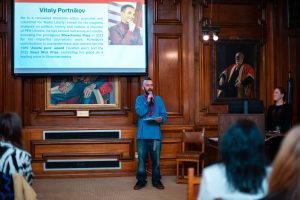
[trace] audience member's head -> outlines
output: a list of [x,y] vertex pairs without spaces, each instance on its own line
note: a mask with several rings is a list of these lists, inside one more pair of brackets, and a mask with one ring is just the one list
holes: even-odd
[[22,146],[22,125],[20,117],[15,113],[14,113],[8,112],[10,113],[4,113],[0,114],[0,140],[3,140],[9,142],[15,146],[19,147],[20,149]]
[[230,184],[233,188],[242,192],[253,194],[259,192],[262,188],[262,182],[266,175],[266,161],[264,149],[264,143],[263,136],[259,130],[253,122],[248,120],[240,120],[232,125],[227,131],[224,135],[221,141],[221,157],[222,161],[225,165],[226,169],[226,176]]
[[276,103],[282,103],[280,102],[284,103],[286,100],[286,93],[284,88],[280,86],[279,86],[275,88],[273,94],[273,99],[276,105]]
[[276,194],[282,195],[283,199],[300,199],[300,126],[298,125],[290,130],[285,138],[282,143],[279,151],[273,163],[273,168],[269,184],[269,195]]

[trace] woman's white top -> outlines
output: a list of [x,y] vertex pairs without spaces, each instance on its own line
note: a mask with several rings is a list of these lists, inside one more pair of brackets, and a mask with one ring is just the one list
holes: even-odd
[[24,176],[25,180],[27,180],[27,182],[31,184],[32,182],[32,175],[33,175],[31,163],[32,159],[30,154],[24,150],[21,149],[14,146],[10,143],[8,142],[0,141],[0,172],[1,172],[7,175],[13,175],[14,173],[18,173]]
[[226,177],[225,165],[221,163],[219,164],[215,164],[204,169],[202,176],[199,195],[197,199],[200,200],[213,200],[219,198],[223,200],[255,200],[263,198],[267,193],[268,191],[268,180],[267,180],[270,173],[270,169],[267,169],[267,175],[263,180],[262,186],[262,190],[259,190],[259,192],[255,194],[244,193],[237,190],[233,188],[232,187],[229,183]]

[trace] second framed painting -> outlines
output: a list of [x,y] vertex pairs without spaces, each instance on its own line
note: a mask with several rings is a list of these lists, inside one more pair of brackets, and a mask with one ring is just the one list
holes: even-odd
[[56,77],[48,77],[46,85],[46,110],[96,110],[119,109],[120,107],[120,92],[119,79],[115,77],[107,76],[85,76],[80,76]]
[[259,81],[258,83],[259,61],[259,41],[255,40],[221,40],[213,45],[212,52],[212,98],[214,103],[223,102],[227,102],[233,100],[258,98],[258,89]]

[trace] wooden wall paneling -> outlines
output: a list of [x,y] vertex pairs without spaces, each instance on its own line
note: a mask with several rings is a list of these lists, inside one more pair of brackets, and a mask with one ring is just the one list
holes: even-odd
[[0,2],[1,8],[0,19],[1,45],[2,50],[1,54],[2,58],[1,62],[2,66],[1,65],[2,71],[1,75],[2,77],[2,84],[3,90],[2,94],[4,98],[2,102],[2,111],[10,111],[17,112],[22,117],[22,112],[21,79],[22,78],[12,77],[11,60],[11,51],[12,45],[11,38],[12,31],[11,24],[11,3],[13,2],[5,0]]
[[7,5],[7,1],[1,1],[0,4],[0,51],[0,56],[1,60],[0,65],[0,77],[0,99],[1,97],[0,106],[0,112],[5,112],[6,110],[6,85],[7,83],[5,78],[7,73],[7,36],[6,38],[7,32],[7,26],[6,14],[8,10]]
[[204,44],[202,40],[202,24],[204,19],[203,15],[204,5],[198,1],[194,1],[193,7],[194,11],[193,19],[194,27],[194,38],[195,42],[194,47],[195,54],[194,52],[195,74],[195,82],[194,80],[195,86],[195,108],[194,112],[195,116],[195,125],[197,126],[203,124],[207,125],[211,123],[207,119],[205,112],[202,110],[206,110],[210,102],[210,84],[208,84],[210,80],[210,73],[206,70],[211,70],[204,64],[210,57],[209,44]]
[[[28,127],[24,128],[24,132],[25,132],[30,135],[30,140],[43,140],[43,131],[47,131],[60,130],[64,131],[67,130],[74,130],[74,127],[62,127],[48,126],[50,127],[43,126],[38,128],[35,126],[31,127]],[[76,130],[121,130],[122,138],[135,138],[135,136],[137,128],[136,126],[131,126],[117,127],[119,128],[106,126],[104,127],[98,127],[97,129],[90,127],[76,127]]]
[[155,17],[154,22],[156,24],[164,23],[168,24],[177,23],[181,23],[181,1],[177,0],[154,0]]
[[[299,123],[300,121],[300,107],[298,103],[300,98],[300,62],[298,57],[296,57],[300,55],[300,37],[298,34],[297,38],[293,38],[291,41],[290,51],[291,55],[290,62],[291,68],[291,72],[295,72],[293,76],[292,75],[293,81],[293,120],[294,124]],[[294,44],[295,46],[295,47],[293,46]]]
[[31,135],[31,131],[28,129],[23,129],[22,140],[23,147],[26,151],[30,152],[30,147]]
[[53,157],[68,158],[68,156],[77,157],[88,157],[89,155],[97,157],[98,156],[108,157],[111,155],[119,155],[119,159],[133,159],[134,155],[133,154],[133,139],[119,139],[85,140],[55,140],[31,140],[31,150],[33,161],[38,160],[45,160],[46,156]]
[[120,91],[122,94],[122,91],[126,91],[127,95],[123,95],[121,94],[121,109],[125,111],[123,112],[130,111],[131,109],[131,104],[130,106],[131,97],[131,77],[120,77],[120,83],[121,83],[120,87],[121,87]]
[[294,27],[288,28],[287,0],[279,0],[272,4],[272,21],[268,22],[268,24],[272,23],[273,27],[272,32],[274,52],[274,57],[270,57],[267,59],[274,59],[273,66],[269,66],[270,68],[274,68],[274,76],[269,76],[271,84],[270,85],[269,92],[270,98],[268,102],[270,106],[273,102],[272,98],[274,88],[278,86],[282,86],[287,90],[288,82],[288,74],[291,70],[292,75],[295,80],[293,86],[294,86],[293,107],[293,122],[296,123],[300,121],[299,114],[299,108],[296,102],[299,97],[299,82],[298,78],[300,74],[298,68],[299,62],[295,53],[299,52],[299,28]]
[[135,170],[134,164],[135,163],[124,160],[125,161],[121,161],[121,163],[122,169],[111,169],[91,170],[92,169],[86,170],[60,170],[44,171],[44,166],[43,162],[36,162],[32,163],[32,168],[34,169],[33,171],[35,175],[35,178],[67,178],[82,177],[86,178],[103,177],[111,176],[109,177],[115,176],[119,177],[120,176],[131,176],[135,175],[136,171]]
[[[148,71],[148,76],[152,78],[153,78],[153,69],[154,61],[153,57],[154,57],[153,41],[154,27],[154,23],[155,17],[154,17],[157,12],[155,9],[155,0],[148,0],[147,3],[147,31],[146,35],[147,39],[147,47]],[[142,80],[138,80],[140,81],[140,84],[143,79],[143,77],[138,77]]]
[[7,13],[9,5],[8,6],[9,1],[8,0],[4,0],[0,2],[0,22],[1,26],[3,24],[7,24],[7,14],[9,13]]
[[197,101],[196,108],[196,116],[195,120],[196,125],[204,124],[207,125],[211,123],[205,115],[207,115],[202,111],[206,110],[210,103],[210,83],[210,72],[209,65],[205,64],[210,58],[210,48],[209,44],[204,44],[202,40],[202,25],[204,18],[204,13],[205,5],[197,3],[194,7],[194,26],[200,27],[195,30],[195,41],[199,41],[195,46],[195,54],[196,82],[195,80],[196,86]]
[[274,39],[274,31],[275,27],[274,18],[274,13],[273,4],[269,1],[266,6],[266,43],[264,51],[265,51],[265,62],[266,66],[264,70],[265,71],[261,71],[260,76],[260,80],[265,80],[265,87],[260,89],[260,94],[264,102],[265,110],[273,101],[273,91],[268,88],[273,88],[275,84],[274,76],[275,72],[275,66],[274,61],[275,63],[274,56],[275,58]]
[[[264,7],[263,2],[251,1],[241,1],[237,2],[221,1],[214,1],[213,6],[209,2],[207,5],[203,4],[196,4],[195,8],[196,9],[195,21],[199,21],[199,26],[201,27],[203,22],[205,19],[209,19],[212,11],[212,25],[216,25],[220,27],[220,31],[219,35],[220,39],[254,39],[261,40],[264,32],[264,27],[262,26],[262,22],[264,11]],[[199,53],[199,69],[198,73],[199,81],[198,92],[199,90],[199,102],[198,117],[196,121],[197,125],[206,124],[209,126],[216,126],[217,122],[216,118],[218,113],[227,113],[227,105],[213,104],[211,96],[212,93],[211,88],[212,74],[212,41],[204,43],[202,40],[202,33],[200,28],[195,37],[200,37],[199,46],[197,45]],[[257,22],[260,21],[260,24]]]
[[176,35],[170,34],[166,34],[162,35],[157,33],[155,36],[156,50],[155,48],[156,55],[155,59],[156,61],[155,76],[157,80],[157,85],[156,89],[157,93],[161,96],[164,102],[169,115],[169,117],[183,117],[182,82],[182,46],[182,38],[181,34]]
[[288,2],[288,6],[289,10],[287,15],[288,21],[288,56],[288,67],[291,73],[292,82],[293,90],[292,106],[293,116],[292,121],[293,119],[293,124],[299,124],[300,120],[300,108],[299,104],[300,94],[300,61],[299,57],[300,53],[300,21],[299,12],[300,6],[299,1],[293,0],[289,0]]
[[4,61],[5,61],[4,56],[4,51],[5,49],[3,45],[4,43],[3,38],[3,34],[1,34],[0,37],[0,60],[1,58],[0,67],[0,100],[1,98],[0,105],[0,112],[3,112],[4,110],[4,104],[5,98],[4,93],[5,89],[4,85],[5,87],[4,77],[5,69],[4,71],[5,67],[4,69],[5,64]]
[[[152,59],[149,57],[151,65],[150,64],[149,73],[154,79],[154,81],[157,86],[157,92],[162,96],[167,108],[168,116],[168,124],[179,124],[194,123],[190,120],[194,118],[194,113],[189,108],[194,101],[189,95],[194,95],[193,90],[193,54],[193,40],[191,40],[193,33],[193,27],[191,15],[192,7],[191,1],[178,1],[162,0],[164,1],[155,0],[153,7],[153,16],[154,22],[151,26],[153,31],[153,37],[149,37],[154,41],[149,45],[154,45],[150,54],[154,53]],[[172,15],[172,13],[176,13],[176,15]],[[162,9],[166,11],[161,12]],[[170,45],[169,42],[174,44]]]
[[211,3],[206,7],[202,4],[203,10],[203,17],[208,19],[212,16],[212,25],[216,25],[220,27],[220,31],[219,35],[220,39],[225,38],[260,38],[262,33],[258,22],[261,17],[262,2],[259,3],[255,1],[249,2],[241,1],[238,3],[233,4],[225,1],[218,1],[213,3],[212,8],[212,15],[211,13]]
[[94,115],[89,117],[76,117],[76,111],[65,111],[61,112],[55,111],[47,111],[49,112],[44,112],[39,115],[33,113],[31,117],[32,117],[31,126],[35,126],[39,127],[44,126],[51,126],[58,127],[58,129],[65,127],[76,129],[82,127],[90,128],[105,127],[110,127],[113,129],[119,128],[121,126],[130,126],[129,122],[133,121],[126,115],[120,111],[112,111],[105,114],[105,112],[98,115]]
[[2,94],[4,98],[2,103],[3,105],[3,111],[9,112],[15,112],[22,116],[22,79],[19,77],[14,77],[12,76],[12,72],[10,60],[10,54],[8,48],[9,44],[8,39],[8,35],[4,32],[0,37],[1,38],[2,46],[1,45],[2,51],[2,58],[1,62],[2,74],[2,85],[3,89]]
[[200,70],[200,61],[201,63],[200,56],[200,43],[201,37],[200,30],[200,26],[203,12],[202,11],[198,1],[193,0],[192,2],[193,14],[192,18],[193,31],[193,36],[190,36],[194,38],[194,45],[193,52],[194,50],[194,55],[192,55],[194,62],[193,60],[194,66],[194,82],[193,80],[194,88],[194,107],[193,111],[194,119],[194,123],[197,123],[199,120],[199,115],[200,95],[200,91],[199,87],[203,84],[200,84],[201,79],[199,78]]
[[[162,137],[163,137],[162,141],[161,158],[160,165],[161,173],[164,175],[170,175],[170,174],[174,175],[176,171],[176,153],[181,151],[181,144],[182,130],[184,129],[189,130],[193,130],[193,125],[163,125],[162,128]],[[151,170],[151,164],[148,164],[148,170],[152,171]]]
[[121,110],[90,110],[90,118],[80,118],[76,117],[76,110],[45,110],[46,86],[46,78],[36,78],[29,80],[24,81],[24,95],[25,101],[32,107],[29,109],[25,109],[26,116],[30,116],[30,120],[26,121],[26,125],[31,126],[70,126],[89,126],[96,127],[102,125],[125,125],[132,122],[132,115],[128,116],[127,112],[131,110],[130,104],[131,98],[131,88],[130,81],[125,77],[120,77],[121,106]]
[[[201,29],[202,20],[210,16],[210,3],[206,8],[201,1],[191,0],[148,0],[147,4],[148,18],[147,22],[148,66],[149,76],[153,79],[155,86],[155,93],[163,97],[169,116],[167,124],[162,126],[163,142],[161,169],[163,174],[175,174],[176,169],[174,156],[179,147],[179,143],[182,129],[187,127],[192,129],[206,127],[208,136],[215,136],[217,131],[217,113],[227,113],[227,105],[213,104],[211,97],[211,73],[212,59],[211,44],[203,43]],[[0,90],[0,111],[15,111],[23,117],[25,126],[24,135],[24,149],[30,149],[30,141],[42,140],[42,130],[55,130],[112,129],[122,129],[122,139],[132,139],[136,138],[136,127],[137,117],[134,109],[135,99],[141,92],[141,84],[144,78],[143,76],[121,76],[121,110],[92,110],[89,118],[77,118],[75,110],[67,111],[55,111],[45,110],[45,78],[41,77],[37,78],[28,77],[22,78],[11,76],[11,18],[11,9],[12,1],[4,0],[0,2]],[[259,94],[266,106],[272,103],[273,88],[278,84],[286,87],[289,68],[294,73],[294,102],[299,100],[299,63],[297,59],[299,52],[299,30],[287,28],[286,0],[271,1],[235,0],[213,0],[212,23],[220,27],[220,39],[256,39],[262,41],[260,61],[260,86]],[[134,174],[136,169],[136,159],[122,161],[123,170],[97,171],[92,173],[88,171],[75,171],[67,172],[68,176],[74,176],[115,175]],[[42,162],[34,162],[33,167],[38,176],[63,176],[63,172],[50,172],[44,173]],[[294,103],[294,119],[299,122],[299,107]],[[135,139],[134,141],[132,151],[136,151]],[[65,150],[62,144],[60,151]],[[108,145],[108,149],[113,147]]]
[[5,87],[4,89],[5,84],[4,80],[5,68],[6,65],[5,60],[5,48],[6,50],[5,40],[6,24],[7,23],[6,16],[7,12],[6,1],[1,1],[0,4],[0,60],[1,58],[0,67],[0,100],[1,98],[0,105],[0,112],[3,112],[4,110],[5,94],[4,96]]
[[284,1],[280,1],[278,2],[277,13],[277,17],[276,21],[278,24],[277,29],[278,27],[278,34],[275,42],[276,46],[275,48],[277,48],[276,51],[277,51],[275,67],[277,68],[276,72],[276,76],[277,82],[275,86],[282,86],[285,88],[287,88],[288,73],[289,69],[288,63],[288,38],[287,13],[287,3]]
[[143,76],[139,76],[141,77],[132,77],[131,79],[132,83],[131,81],[132,86],[131,99],[132,114],[133,115],[132,119],[132,123],[136,125],[134,126],[137,126],[137,122],[138,118],[135,109],[135,103],[137,96],[141,95],[142,93],[142,81],[143,81],[145,77]]
[[[121,98],[120,96],[121,104],[121,109],[124,113],[131,110],[130,99],[131,101],[131,86],[130,81],[131,83],[131,77],[122,77],[124,76],[120,77],[120,88]],[[122,95],[122,91],[124,94],[124,91],[126,95]]]
[[[26,140],[27,143],[31,143],[31,148],[27,150],[32,154],[34,162],[33,163],[34,173],[39,177],[62,177],[83,176],[87,177],[93,175],[97,176],[132,175],[136,173],[136,159],[133,158],[134,152],[136,152],[135,138],[136,130],[136,126],[129,128],[127,127],[121,128],[122,134],[122,140],[115,139],[109,140],[83,140],[79,141],[69,140],[43,140],[42,135],[44,128],[39,129],[33,128],[25,128],[24,132],[27,134]],[[43,166],[44,159],[61,159],[96,158],[106,156],[118,156],[121,152],[124,156],[121,158],[122,164],[122,170],[94,170],[86,171],[88,170],[54,171],[44,171]],[[193,125],[163,125],[162,128],[163,140],[161,156],[161,171],[163,175],[175,174],[176,167],[175,160],[176,152],[180,151],[181,145],[181,135],[183,129],[189,130],[193,130]],[[45,130],[55,130],[52,126]],[[64,130],[68,129],[66,126]],[[149,169],[150,171],[151,169],[150,164]]]
[[[199,87],[198,85],[199,92],[198,113],[199,117],[197,122],[196,123],[197,127],[199,125],[205,125],[209,127],[218,125],[217,124],[217,114],[219,113],[223,113],[227,111],[227,107],[224,105],[213,105],[212,102],[212,96],[211,83],[212,79],[211,70],[211,46],[212,45],[203,43],[201,39],[200,43],[199,47],[200,47],[199,51],[200,55],[199,72],[198,76],[199,82]],[[202,33],[201,36],[202,38]]]
[[162,173],[167,174],[175,174],[176,168],[177,167],[173,167],[176,165],[176,152],[180,152],[181,150],[181,138],[164,138],[162,142],[161,155],[161,159],[160,164],[161,162],[160,170],[161,168]]
[[194,10],[193,1],[189,0],[188,3],[182,4],[182,21],[184,22],[182,25],[182,41],[183,39],[182,46],[182,78],[183,82],[182,87],[183,87],[182,91],[183,104],[184,124],[194,124],[195,120],[195,110],[194,110],[196,102],[195,99],[196,95],[195,82],[196,78],[195,73],[195,66],[194,62],[195,50],[195,41],[194,34],[195,30],[194,21]]
[[292,121],[293,119],[293,124],[299,124],[300,120],[300,107],[298,101],[299,103],[300,95],[300,62],[299,58],[300,52],[300,37],[299,35],[296,37],[289,37],[288,42],[289,40],[289,50],[290,54],[289,61],[289,67],[291,71],[291,77],[293,80],[293,95],[292,108],[293,113]]
[[[43,128],[39,129],[25,128],[25,132],[30,136],[25,138],[31,143],[29,151],[33,157],[33,164],[34,172],[37,177],[48,177],[53,176],[57,177],[62,176],[66,177],[73,176],[89,176],[94,173],[96,176],[119,175],[132,175],[135,171],[134,161],[135,137],[136,127],[129,127],[121,128],[122,139],[82,140],[43,140],[43,130],[57,130],[53,127],[49,127],[48,129]],[[108,170],[90,170],[50,171],[44,171],[43,166],[43,162],[48,159],[56,160],[65,159],[81,159],[112,158],[117,156],[122,163],[122,169]],[[64,126],[63,130],[68,130],[68,128]],[[103,129],[110,129],[106,127],[103,127]],[[83,126],[80,130],[84,130]]]
[[[240,1],[240,3],[236,4],[213,3],[212,24],[216,23],[217,25],[233,27],[231,26],[238,26],[247,27],[251,26],[253,28],[257,27],[258,23],[257,20],[261,14],[257,4],[254,0],[251,4],[243,2],[245,1]],[[207,9],[204,10],[204,15],[208,17],[210,14],[211,5],[209,3]]]

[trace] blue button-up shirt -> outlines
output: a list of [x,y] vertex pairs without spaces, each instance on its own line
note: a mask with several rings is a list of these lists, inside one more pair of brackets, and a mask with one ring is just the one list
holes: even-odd
[[136,112],[138,116],[138,126],[137,139],[156,139],[160,140],[162,139],[160,126],[161,123],[159,123],[153,120],[148,120],[146,119],[161,117],[162,119],[162,123],[165,123],[167,119],[167,114],[162,98],[159,96],[154,96],[155,100],[153,105],[151,106],[148,104],[147,99],[148,98],[143,95],[141,95],[137,97],[135,107]]

